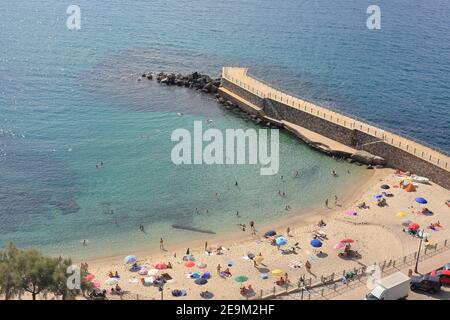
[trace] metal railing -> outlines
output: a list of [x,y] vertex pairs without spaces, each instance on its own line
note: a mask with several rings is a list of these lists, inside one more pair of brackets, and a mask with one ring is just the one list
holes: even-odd
[[357,130],[379,139],[389,145],[396,147],[447,171],[450,171],[450,158],[445,152],[434,147],[426,146],[424,142],[415,141],[411,138],[407,138],[370,124],[365,121],[355,119],[355,117],[346,115],[341,112],[337,112],[314,104],[277,89],[270,85],[260,80],[248,75],[246,68],[240,68],[224,67],[222,73],[222,78],[261,98],[275,101],[333,123],[352,130]]
[[[329,299],[366,284],[367,279],[371,274],[364,265],[360,267],[347,270],[341,270],[330,274],[326,276],[321,276],[317,278],[308,278],[288,286],[275,286],[272,288],[259,290],[252,299],[282,299],[307,300],[314,300]],[[405,268],[409,266],[413,266],[417,259],[418,251],[412,253],[396,259],[386,260],[372,264],[379,267],[382,275],[387,275]],[[450,240],[447,239],[431,246],[427,246],[421,249],[419,257],[419,261],[423,261],[447,250],[450,249]],[[344,276],[349,272],[351,272],[355,275],[350,279],[343,281]]]

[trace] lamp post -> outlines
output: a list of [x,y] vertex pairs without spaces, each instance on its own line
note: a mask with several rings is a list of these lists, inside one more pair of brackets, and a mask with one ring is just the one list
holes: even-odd
[[416,262],[414,272],[417,273],[418,273],[418,267],[420,254],[423,238],[427,239],[428,235],[426,233],[425,234],[423,229],[421,229],[418,233],[418,235],[420,239]]

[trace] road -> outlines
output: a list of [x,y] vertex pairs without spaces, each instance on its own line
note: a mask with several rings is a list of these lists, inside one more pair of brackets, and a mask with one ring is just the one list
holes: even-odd
[[[450,251],[447,250],[430,258],[424,261],[420,262],[419,266],[418,271],[425,274],[444,265],[446,263],[450,262]],[[420,292],[415,292],[411,291],[408,297],[408,300],[450,300],[450,286],[443,286],[442,291],[438,294],[431,295],[431,294]],[[352,290],[348,291],[341,295],[336,296],[331,299],[336,300],[359,300],[364,299],[365,295],[370,291],[364,284],[364,286],[360,286]],[[409,268],[406,268],[399,271],[407,274]]]

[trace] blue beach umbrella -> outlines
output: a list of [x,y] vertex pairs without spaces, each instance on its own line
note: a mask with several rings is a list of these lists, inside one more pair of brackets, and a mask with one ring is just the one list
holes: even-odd
[[276,244],[281,246],[282,245],[286,245],[288,241],[287,240],[284,236],[281,236],[276,239]]
[[264,236],[267,238],[268,237],[274,236],[276,235],[276,231],[272,230],[268,231],[267,231]]
[[125,263],[130,264],[136,262],[137,258],[137,257],[133,255],[128,255],[130,256],[126,256],[124,259]]
[[415,197],[415,201],[421,204],[427,204],[428,202],[425,198],[421,197],[417,197],[416,199]]
[[318,248],[322,246],[322,242],[321,241],[317,239],[313,239],[310,243],[312,247],[317,248]]

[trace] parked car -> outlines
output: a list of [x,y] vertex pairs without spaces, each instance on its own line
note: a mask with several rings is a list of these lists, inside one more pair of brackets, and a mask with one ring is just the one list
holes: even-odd
[[442,269],[440,270],[436,270],[431,272],[430,275],[431,276],[439,278],[441,284],[446,285],[450,285],[450,270],[448,269]]
[[436,293],[440,291],[441,289],[441,283],[439,277],[428,275],[423,275],[425,276],[420,276],[412,277],[411,280],[410,285],[410,289],[413,291],[423,291],[431,293]]

